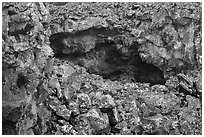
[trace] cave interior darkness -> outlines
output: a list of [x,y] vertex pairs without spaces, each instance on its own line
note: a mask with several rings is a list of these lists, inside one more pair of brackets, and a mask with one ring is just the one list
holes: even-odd
[[[96,43],[94,48],[87,52],[77,52],[66,54],[64,54],[61,52],[65,45],[62,42],[62,38],[63,38],[67,37],[65,33],[59,33],[51,35],[50,40],[50,45],[54,52],[54,57],[59,59],[60,60],[67,60],[75,65],[78,65],[87,69],[87,71],[91,74],[96,74],[101,76],[105,79],[109,79],[113,81],[135,82],[144,83],[150,83],[150,86],[157,84],[159,84],[164,85],[166,81],[164,77],[164,74],[162,70],[155,66],[147,63],[141,59],[138,52],[136,43],[135,43],[129,47],[128,55],[126,54],[122,54],[121,50],[117,48],[116,49],[116,45],[114,41],[105,40],[105,42],[97,43]],[[88,64],[85,62],[92,62],[90,61],[94,62],[91,64],[86,65]]]

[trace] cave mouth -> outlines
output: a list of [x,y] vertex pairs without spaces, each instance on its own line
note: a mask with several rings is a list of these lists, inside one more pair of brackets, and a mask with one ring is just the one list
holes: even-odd
[[[108,79],[113,81],[132,82],[146,83],[150,83],[150,87],[152,85],[159,84],[164,85],[165,83],[164,74],[162,70],[155,66],[147,63],[140,58],[138,51],[136,47],[138,47],[137,43],[134,43],[134,45],[131,45],[128,50],[128,54],[124,54],[121,49],[118,49],[115,42],[113,41],[107,41],[99,43],[96,43],[95,48],[92,49],[88,52],[77,52],[66,54],[65,54],[59,51],[65,46],[61,43],[59,43],[60,39],[52,39],[50,43],[52,48],[54,52],[54,57],[58,59],[63,61],[64,60],[68,61],[76,65],[86,68],[88,73],[102,76],[104,79]],[[59,38],[61,34],[59,32]]]

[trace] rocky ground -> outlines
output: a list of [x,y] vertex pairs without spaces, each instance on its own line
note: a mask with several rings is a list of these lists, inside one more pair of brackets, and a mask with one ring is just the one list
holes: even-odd
[[2,127],[3,134],[40,135],[44,134],[67,135],[170,135],[202,135],[202,86],[201,79],[202,67],[201,54],[202,22],[201,3],[115,3],[61,3],[15,3],[2,3]]

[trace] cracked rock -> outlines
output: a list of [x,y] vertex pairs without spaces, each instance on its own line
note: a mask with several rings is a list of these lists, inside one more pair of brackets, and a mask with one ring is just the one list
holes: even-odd
[[84,2],[2,2],[2,135],[114,135],[202,135],[202,39],[202,2],[196,2],[101,2],[88,3]]

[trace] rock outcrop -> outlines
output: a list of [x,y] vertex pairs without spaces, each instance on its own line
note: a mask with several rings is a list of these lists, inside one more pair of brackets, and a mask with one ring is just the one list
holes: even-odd
[[2,7],[2,130],[2,134],[39,135],[142,135],[202,135],[202,63],[201,59],[202,23],[202,8],[200,2],[184,3],[143,3],[131,2],[127,3],[115,2],[93,3],[79,2],[75,3],[61,2],[29,2],[25,3],[3,2]]

